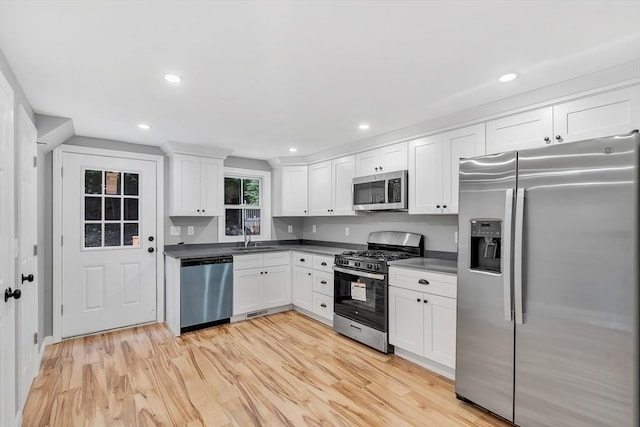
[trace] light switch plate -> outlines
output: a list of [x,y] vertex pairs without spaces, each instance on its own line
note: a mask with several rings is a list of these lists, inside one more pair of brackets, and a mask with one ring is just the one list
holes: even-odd
[[312,232],[315,233],[316,233],[316,225],[314,225],[316,224],[312,225]]
[[345,236],[349,236],[350,235],[350,231],[349,227],[345,227]]
[[180,226],[170,226],[170,235],[174,236],[178,236],[181,234],[181,230]]
[[288,225],[288,233],[292,233],[293,232],[293,228],[292,225]]
[[187,233],[189,235],[194,235],[194,226],[188,226]]

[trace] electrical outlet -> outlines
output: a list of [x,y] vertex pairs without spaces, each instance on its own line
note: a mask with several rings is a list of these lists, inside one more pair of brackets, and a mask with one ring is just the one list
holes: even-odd
[[179,226],[170,226],[170,235],[175,236],[179,236],[181,233],[181,227]]
[[312,233],[316,233],[316,225],[314,225],[316,224],[312,225]]
[[194,235],[194,226],[188,226],[187,233],[189,235]]
[[350,231],[349,227],[345,227],[345,236],[349,236],[350,235]]
[[293,232],[293,228],[292,225],[288,225],[288,233],[292,233]]

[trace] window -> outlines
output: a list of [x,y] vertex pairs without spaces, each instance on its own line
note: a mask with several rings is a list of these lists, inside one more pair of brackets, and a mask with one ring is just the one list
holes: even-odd
[[225,168],[224,187],[224,216],[219,222],[219,241],[243,241],[246,233],[253,240],[270,240],[270,205],[269,201],[270,191],[270,172]]
[[139,224],[139,174],[126,172],[84,169],[83,240],[85,249],[95,249],[107,247],[139,247]]

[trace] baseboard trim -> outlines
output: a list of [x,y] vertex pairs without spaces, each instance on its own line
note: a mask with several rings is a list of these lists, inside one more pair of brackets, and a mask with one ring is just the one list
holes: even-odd
[[456,370],[442,364],[423,357],[411,352],[395,347],[395,355],[402,358],[412,362],[424,368],[434,372],[443,376],[447,378],[455,381],[455,371]]

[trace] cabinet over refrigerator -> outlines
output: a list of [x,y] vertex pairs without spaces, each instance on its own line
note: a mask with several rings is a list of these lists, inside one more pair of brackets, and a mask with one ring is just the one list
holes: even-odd
[[462,160],[460,166],[460,186],[456,379],[456,396],[482,407],[520,426],[638,426],[639,408],[639,223],[638,214],[640,135],[636,133]]

